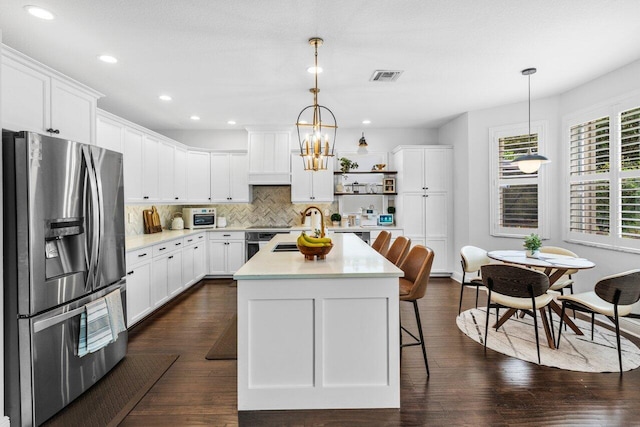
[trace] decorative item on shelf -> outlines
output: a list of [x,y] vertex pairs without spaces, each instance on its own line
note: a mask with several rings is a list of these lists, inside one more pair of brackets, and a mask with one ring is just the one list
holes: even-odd
[[354,194],[358,194],[360,193],[359,186],[360,184],[356,181],[352,184],[353,192]]
[[340,226],[340,223],[342,218],[340,214],[338,213],[333,213],[330,218],[334,227],[336,227]]
[[[337,125],[335,117],[331,110],[324,106],[318,104],[318,95],[319,91],[318,84],[318,47],[323,44],[323,39],[315,37],[308,40],[309,44],[313,46],[315,51],[315,87],[310,89],[313,94],[313,104],[306,107],[300,112],[296,124],[300,151],[300,155],[303,161],[304,169],[312,171],[325,170],[328,168],[328,159],[334,156],[334,151],[337,129]],[[328,129],[333,129],[333,139],[330,141],[328,133],[322,133]],[[329,122],[323,122],[323,113],[328,113]],[[310,133],[302,134],[301,129],[310,128]],[[310,120],[303,119],[303,115],[312,115]]]
[[378,184],[374,183],[371,183],[367,185],[367,192],[370,194],[377,194],[378,190]]
[[539,250],[542,244],[541,238],[537,234],[533,233],[525,237],[523,245],[526,249],[526,257],[531,258],[538,258],[539,254]]
[[376,164],[372,166],[372,171],[383,171],[386,166],[386,164]]
[[365,132],[362,132],[362,136],[359,140],[359,146],[357,152],[357,154],[363,155],[368,154],[368,150],[367,149],[368,145],[365,138],[364,133]]
[[395,206],[388,206],[387,209],[387,213],[391,214],[395,214],[396,210]]
[[394,193],[396,192],[395,179],[393,178],[384,178],[383,181],[383,193]]
[[[526,154],[516,157],[512,162],[516,164],[521,172],[529,174],[537,172],[542,164],[550,163],[549,159],[537,153],[533,154],[530,146],[527,150]],[[531,145],[531,84],[530,86],[531,75],[537,72],[537,68],[529,68],[522,70],[522,75],[528,76],[528,134],[529,146]]]
[[340,169],[343,174],[349,173],[348,172],[352,169],[358,169],[359,165],[355,162],[345,157],[342,157],[338,159],[340,163]]

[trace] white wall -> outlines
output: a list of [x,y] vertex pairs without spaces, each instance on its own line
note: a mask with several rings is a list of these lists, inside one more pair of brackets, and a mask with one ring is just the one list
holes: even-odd
[[[3,309],[4,305],[3,296],[4,292],[2,290],[4,289],[3,282],[3,232],[1,227],[0,229],[0,427],[4,426],[9,427],[9,421],[8,417],[2,417],[5,413],[4,406],[4,338],[3,333],[4,329],[3,322],[4,314]],[[3,202],[2,185],[0,185],[0,223],[3,223]],[[2,155],[0,150],[0,184],[2,180]],[[2,57],[1,53],[2,47],[2,32],[0,29],[0,58]],[[1,110],[0,108],[0,123],[2,123]],[[0,81],[2,76],[0,66]],[[2,96],[0,88],[0,100]]]

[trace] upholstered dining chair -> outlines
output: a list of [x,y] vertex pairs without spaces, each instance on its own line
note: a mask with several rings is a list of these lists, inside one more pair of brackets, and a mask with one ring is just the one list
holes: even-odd
[[620,373],[622,376],[622,358],[620,340],[619,318],[626,316],[631,313],[632,305],[640,300],[640,268],[613,275],[607,276],[599,280],[592,291],[575,294],[558,296],[558,300],[562,302],[562,311],[557,346],[559,348],[564,314],[567,308],[591,314],[591,338],[593,341],[595,314],[602,314],[611,320],[615,326]]
[[[429,377],[429,369],[424,338],[417,300],[423,298],[425,294],[434,257],[433,250],[422,245],[415,245],[398,267],[404,272],[404,277],[399,278],[399,297],[400,301],[411,302],[413,305],[417,326],[419,336],[417,337],[403,326],[401,321],[400,340],[400,344],[401,350],[403,347],[420,345],[422,349],[427,375]],[[402,330],[413,338],[412,342],[405,344],[402,341]]]
[[[564,292],[564,288],[568,288],[573,295],[573,282],[572,275],[576,274],[579,271],[576,269],[569,269],[563,276],[550,286],[549,290],[554,291],[559,291],[563,296]],[[562,255],[571,257],[578,258],[578,255],[571,251],[567,249],[559,247],[551,246],[544,246],[540,248],[540,253]]]
[[411,240],[404,236],[398,236],[385,255],[386,258],[395,265],[398,266],[404,259],[408,253],[411,245]]
[[382,230],[377,237],[371,246],[382,255],[386,254],[389,248],[391,237],[391,233],[385,230]]
[[[461,310],[463,295],[465,287],[475,287],[476,291],[475,307],[477,308],[478,304],[478,300],[479,288],[483,286],[482,278],[480,276],[480,268],[484,265],[490,264],[491,260],[487,257],[487,251],[478,247],[472,246],[465,246],[460,250],[462,270],[463,271],[461,286],[459,304],[459,315]],[[469,279],[468,275],[473,277]]]
[[550,346],[554,346],[547,320],[545,307],[552,301],[552,297],[547,293],[549,286],[549,279],[544,273],[528,268],[505,264],[482,265],[481,272],[483,282],[488,290],[484,345],[486,350],[488,335],[489,314],[491,308],[496,308],[496,314],[498,308],[508,308],[507,312],[496,322],[496,330],[519,310],[526,310],[531,314],[534,320],[534,325],[538,360],[540,364],[540,354],[537,315],[536,310],[540,312],[543,324]]

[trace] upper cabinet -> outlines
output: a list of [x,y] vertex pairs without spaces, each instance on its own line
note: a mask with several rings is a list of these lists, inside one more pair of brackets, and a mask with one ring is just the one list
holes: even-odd
[[187,150],[187,198],[189,203],[210,203],[210,156],[209,152],[191,150]]
[[292,203],[325,202],[330,202],[334,200],[333,180],[333,158],[329,159],[328,169],[320,171],[312,171],[304,170],[303,162],[299,154],[291,154],[292,175],[291,186],[291,199]]
[[211,192],[211,203],[246,203],[250,202],[250,190],[248,182],[248,157],[246,153],[211,153],[211,180],[210,184]]
[[290,130],[284,130],[266,131],[255,129],[248,129],[249,184],[258,185],[269,185],[290,184],[290,146],[291,134]]
[[2,127],[16,131],[25,130],[85,143],[95,143],[96,125],[96,111],[97,99],[103,95],[59,73],[8,47],[3,45],[2,54],[1,93]]

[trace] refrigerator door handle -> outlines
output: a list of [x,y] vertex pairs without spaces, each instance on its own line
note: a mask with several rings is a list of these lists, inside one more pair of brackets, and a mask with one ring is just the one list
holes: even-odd
[[[98,275],[101,270],[101,262],[102,238],[105,232],[104,217],[105,214],[104,209],[102,182],[100,175],[96,169],[96,162],[94,158],[93,152],[90,152],[92,160],[92,168],[91,172],[95,180],[96,197],[97,205],[97,215],[98,219],[96,249],[96,280],[100,279]],[[101,286],[100,282],[94,284],[94,289]]]
[[55,325],[60,323],[70,318],[82,313],[86,308],[82,306],[77,308],[61,314],[42,320],[38,321],[33,324],[33,332],[36,333]]
[[88,292],[92,290],[94,286],[95,276],[97,272],[98,245],[99,241],[99,203],[97,191],[97,185],[91,158],[88,147],[83,146],[82,151],[87,167],[86,173],[89,181],[90,197],[90,201],[88,209],[84,208],[86,213],[87,209],[91,215],[90,222],[91,237],[89,270],[85,290]]

